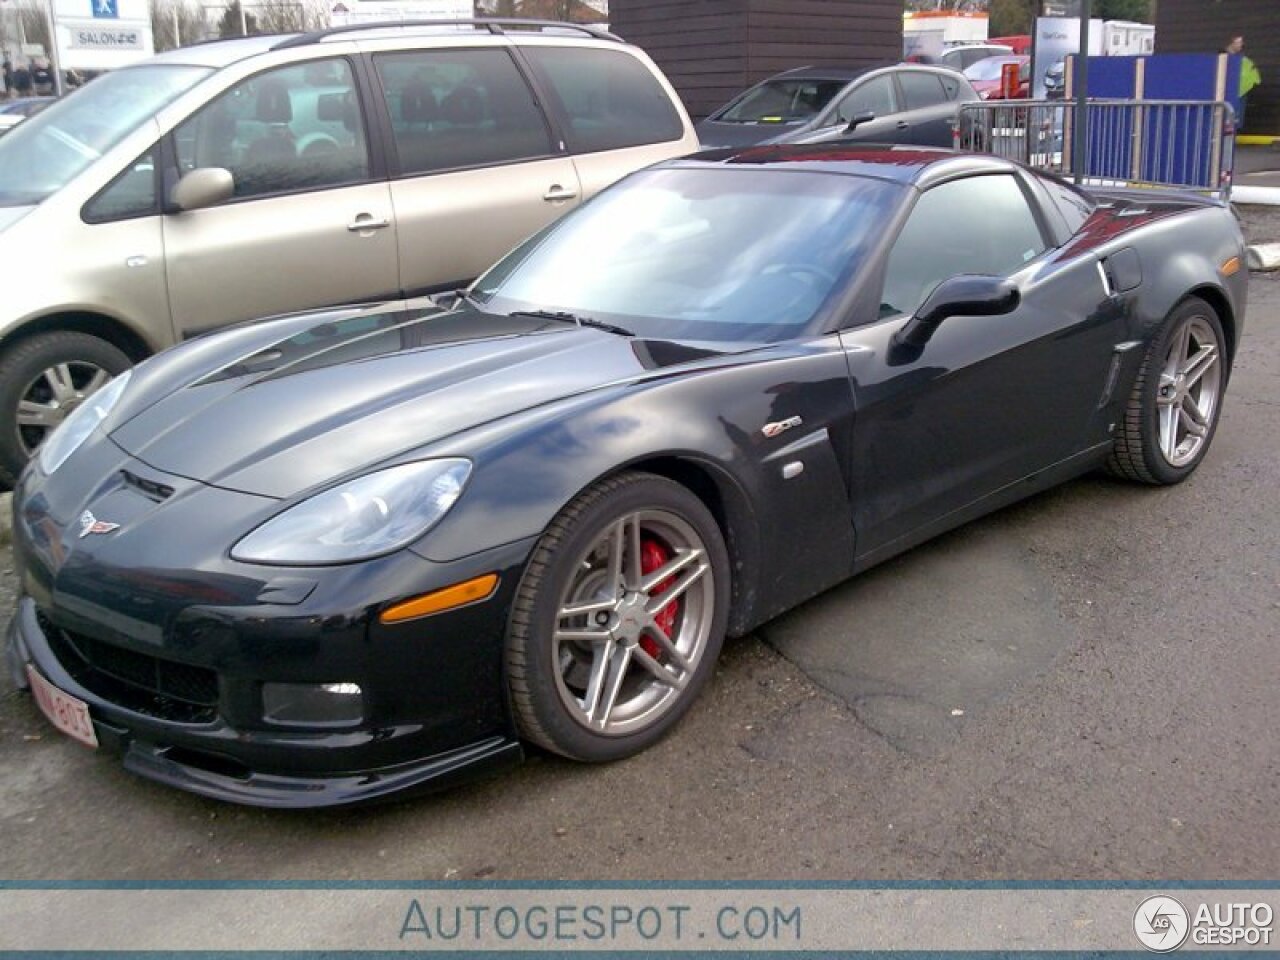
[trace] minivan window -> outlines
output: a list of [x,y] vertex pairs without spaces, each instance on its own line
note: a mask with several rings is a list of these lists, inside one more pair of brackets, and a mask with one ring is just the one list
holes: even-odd
[[99,223],[159,213],[156,186],[156,148],[154,147],[127,167],[124,171],[85,206],[82,217],[89,223]]
[[549,155],[554,152],[549,129],[529,87],[506,50],[474,49],[455,51],[425,51],[379,55],[374,59],[391,122],[400,174],[414,174],[503,163]]
[[109,72],[14,128],[0,140],[0,206],[18,206],[38,203],[53,194],[144,123],[150,121],[158,110],[213,72],[210,68],[173,65],[148,65]]
[[350,65],[342,58],[293,65],[258,74],[236,85],[179,126],[173,134],[181,174],[202,167],[222,167],[232,172],[236,197],[244,198],[323,188],[364,181],[369,177],[369,161],[364,126]]
[[612,50],[538,46],[530,45],[522,49],[556,97],[568,122],[566,138],[569,149],[575,153],[586,153],[677,140],[684,136],[683,124],[670,99],[651,72],[641,61],[626,53]]

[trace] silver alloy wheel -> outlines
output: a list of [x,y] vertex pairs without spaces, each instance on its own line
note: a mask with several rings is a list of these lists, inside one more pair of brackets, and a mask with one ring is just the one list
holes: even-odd
[[1174,334],[1162,368],[1156,398],[1159,429],[1159,448],[1166,461],[1173,467],[1182,467],[1194,462],[1201,452],[1214,422],[1221,393],[1222,374],[1221,345],[1208,319],[1202,316],[1191,316]]
[[110,381],[111,375],[96,364],[84,361],[72,361],[54,365],[41,372],[24,388],[16,413],[16,422],[19,441],[27,456],[31,456],[52,431],[66,419],[86,398]]
[[[633,733],[652,725],[675,705],[697,668],[707,647],[714,616],[715,584],[706,546],[693,527],[674,513],[661,510],[641,510],[616,519],[578,559],[558,603],[553,640],[557,692],[572,718],[594,733],[615,737]],[[666,559],[655,570],[643,572],[643,546],[647,540],[659,545]],[[678,605],[668,633],[657,622],[674,604]]]

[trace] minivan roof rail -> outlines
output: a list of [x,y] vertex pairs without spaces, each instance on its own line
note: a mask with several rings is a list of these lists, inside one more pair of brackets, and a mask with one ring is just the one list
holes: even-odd
[[620,37],[594,25],[530,19],[494,18],[471,18],[467,19],[424,19],[381,21],[333,27],[293,36],[272,47],[273,50],[294,48],[314,44],[335,35],[393,28],[411,28],[453,26],[485,27],[491,34],[502,35],[506,33],[505,28],[515,28],[519,31],[535,29],[542,31],[555,30],[576,31],[596,39],[624,42]]

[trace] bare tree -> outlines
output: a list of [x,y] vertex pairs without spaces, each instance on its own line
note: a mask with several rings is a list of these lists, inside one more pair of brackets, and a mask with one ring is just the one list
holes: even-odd
[[149,0],[150,11],[155,49],[159,52],[198,42],[206,38],[208,32],[202,7],[187,0]]
[[23,0],[15,5],[17,16],[21,24],[22,32],[28,44],[39,44],[43,46],[47,56],[51,53],[52,47],[46,10],[43,5]]
[[260,0],[252,5],[258,24],[259,31],[267,34],[304,32],[321,28],[327,26],[324,7],[314,0]]

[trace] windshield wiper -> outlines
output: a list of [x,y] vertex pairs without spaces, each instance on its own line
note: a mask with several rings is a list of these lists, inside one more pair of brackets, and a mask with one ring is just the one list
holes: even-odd
[[636,337],[635,333],[627,328],[601,321],[591,317],[579,315],[565,311],[531,310],[520,310],[511,312],[511,316],[522,316],[568,322],[625,337]]

